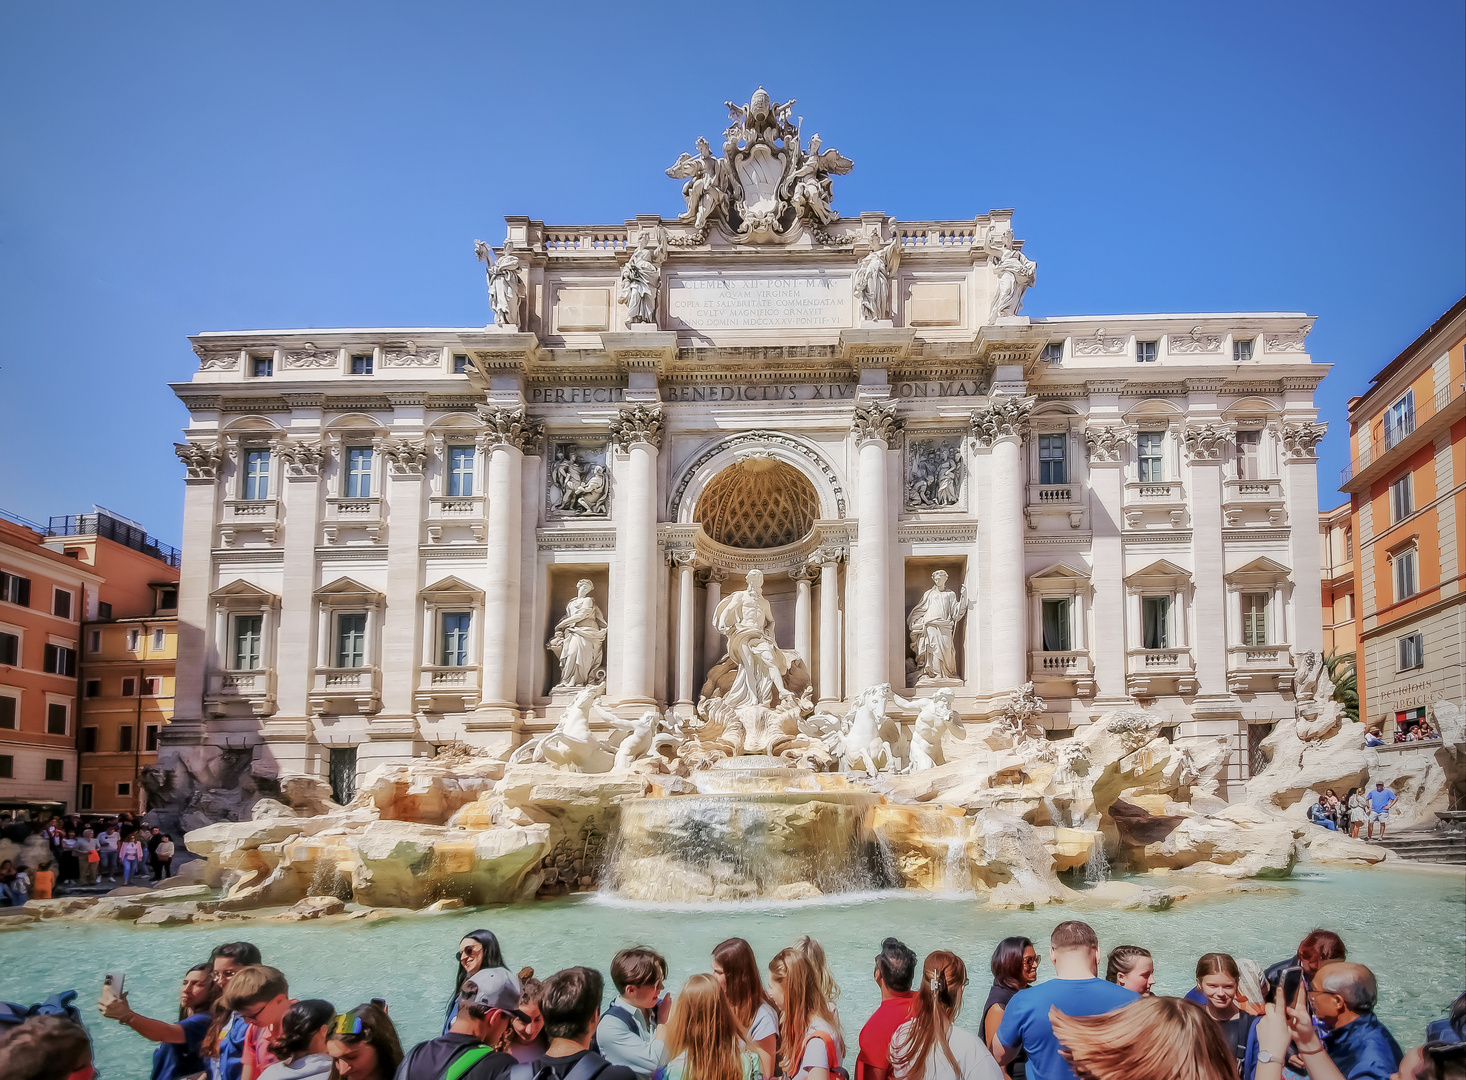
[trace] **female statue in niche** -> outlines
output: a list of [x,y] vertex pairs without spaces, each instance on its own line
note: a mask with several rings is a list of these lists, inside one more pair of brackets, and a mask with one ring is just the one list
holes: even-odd
[[940,680],[957,679],[957,663],[954,637],[957,624],[966,614],[970,601],[964,583],[960,596],[945,587],[948,577],[946,571],[938,570],[932,574],[933,587],[926,592],[911,612],[908,622],[911,646],[917,665],[918,683]]
[[577,596],[568,603],[564,617],[556,624],[548,648],[558,659],[560,666],[560,679],[558,685],[569,687],[593,685],[604,677],[603,656],[607,625],[603,614],[592,598],[593,584],[588,578],[577,582]]

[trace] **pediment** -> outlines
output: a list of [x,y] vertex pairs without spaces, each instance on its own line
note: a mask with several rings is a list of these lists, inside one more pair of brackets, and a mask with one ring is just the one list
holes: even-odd
[[262,602],[278,600],[276,595],[250,582],[241,579],[237,579],[211,593],[211,599],[217,600],[226,599],[256,599]]
[[1190,571],[1167,560],[1161,559],[1127,576],[1124,582],[1131,584],[1149,580],[1170,579],[1190,580],[1192,575]]
[[333,600],[354,599],[362,602],[379,603],[382,599],[382,593],[348,577],[342,577],[318,589],[313,596],[318,600],[329,599]]
[[484,594],[482,590],[456,576],[450,575],[423,589],[420,594],[421,599],[431,601],[437,599],[458,599],[469,598],[482,601]]
[[1090,575],[1087,571],[1073,567],[1064,563],[1058,563],[1032,574],[1028,579],[1031,583],[1083,581],[1090,581]]
[[1255,580],[1286,580],[1290,578],[1291,569],[1263,555],[1226,574],[1224,580],[1229,581],[1246,579]]

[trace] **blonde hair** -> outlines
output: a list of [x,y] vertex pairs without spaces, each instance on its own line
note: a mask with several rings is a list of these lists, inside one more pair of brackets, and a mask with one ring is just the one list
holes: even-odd
[[1237,1069],[1234,1055],[1216,1022],[1199,1006],[1181,998],[1150,997],[1098,1016],[1068,1017],[1053,1006],[1048,1014],[1063,1057],[1084,1080],[1235,1080]]
[[666,1028],[664,1039],[669,1059],[685,1054],[684,1080],[742,1080],[742,1049],[747,1040],[747,1032],[738,1022],[717,980],[710,974],[695,974],[686,981],[677,995]]
[[904,1038],[892,1042],[890,1057],[893,1072],[899,1072],[904,1080],[924,1080],[927,1059],[935,1047],[940,1047],[955,1074],[961,1076],[962,1070],[949,1044],[949,1034],[961,1007],[963,990],[967,982],[965,963],[952,952],[938,951],[926,957],[919,994],[911,1009],[911,1019]]
[[821,993],[828,1002],[832,1004],[839,998],[841,991],[829,968],[825,951],[820,943],[809,935],[805,935],[798,938],[793,946],[808,960],[818,977]]
[[813,1019],[819,1018],[826,1022],[839,1040],[839,1024],[822,992],[817,972],[802,952],[794,948],[786,948],[776,955],[769,965],[771,981],[781,984],[783,1005],[780,1028],[783,1072],[787,1076],[796,1076]]

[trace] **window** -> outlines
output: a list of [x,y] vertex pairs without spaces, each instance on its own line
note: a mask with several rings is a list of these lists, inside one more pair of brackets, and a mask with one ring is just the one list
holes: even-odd
[[1352,559],[1353,553],[1353,544],[1352,529],[1345,530],[1345,559]]
[[1238,431],[1236,435],[1238,479],[1253,480],[1261,479],[1261,430]]
[[1414,511],[1413,500],[1413,474],[1408,473],[1394,481],[1390,486],[1391,516],[1392,522],[1398,522],[1409,516]]
[[0,755],[0,779],[13,779],[13,762],[14,760],[12,755]]
[[1171,605],[1171,597],[1167,596],[1142,597],[1143,645],[1144,649],[1164,649],[1170,647],[1169,620]]
[[1424,666],[1423,634],[1418,631],[1399,639],[1399,670],[1407,670]]
[[52,614],[57,617],[70,620],[72,609],[72,595],[69,591],[58,589],[53,589],[53,607]]
[[1137,341],[1136,346],[1136,360],[1143,363],[1156,361],[1158,343],[1155,341]]
[[447,495],[452,496],[472,496],[474,491],[475,448],[471,446],[453,446],[448,448]]
[[30,592],[30,583],[29,579],[5,572],[0,572],[0,600],[23,606],[29,606]]
[[88,640],[88,651],[94,653],[101,651],[101,632],[97,630],[89,631]]
[[56,735],[66,735],[68,730],[69,711],[67,705],[60,703],[49,703],[47,710],[47,734]]
[[131,697],[136,695],[136,679],[131,677],[124,677],[121,682],[123,697]]
[[1253,356],[1254,344],[1253,339],[1234,339],[1233,352],[1234,362],[1246,362],[1252,360]]
[[1067,436],[1062,433],[1057,434],[1041,434],[1038,439],[1040,484],[1067,484],[1067,465],[1066,454]]
[[[64,761],[60,759],[45,759],[44,776],[46,781],[58,782],[64,780]],[[90,790],[90,785],[83,785],[87,795],[88,808],[90,804],[89,794]]]
[[365,658],[365,633],[367,616],[363,614],[343,614],[337,616],[336,655],[336,667],[351,669],[364,667]]
[[149,753],[156,752],[158,748],[160,728],[158,724],[149,724],[145,726],[144,751]]
[[469,662],[469,633],[471,621],[470,612],[449,612],[442,615],[442,634],[440,656],[440,664],[444,666],[460,667],[467,666]]
[[1250,593],[1242,595],[1243,644],[1247,646],[1264,646],[1269,644],[1267,621],[1268,595],[1264,593]]
[[273,355],[255,355],[250,357],[250,374],[254,377],[273,377]]
[[1138,436],[1137,443],[1138,479],[1142,482],[1158,482],[1164,479],[1164,461],[1163,456],[1164,432],[1141,432]]
[[350,803],[354,797],[356,788],[357,750],[353,745],[348,747],[331,747],[329,751],[328,772],[333,799],[342,805]]
[[130,725],[126,725],[118,728],[118,752],[131,752],[133,749],[133,742],[134,728]]
[[1416,559],[1416,550],[1411,548],[1393,556],[1393,568],[1396,602],[1414,595],[1418,591]]
[[166,641],[166,631],[161,628],[153,629],[151,649],[156,652],[160,652],[165,649]]
[[101,696],[101,679],[91,679],[86,681],[85,692],[86,698],[95,698]]
[[0,696],[0,728],[14,730],[17,726],[17,713],[18,699],[10,696]]
[[19,636],[10,633],[0,632],[0,664],[15,666],[19,665]]
[[81,750],[85,753],[96,753],[98,745],[98,737],[99,729],[94,726],[83,727],[82,734],[82,741]]
[[44,672],[65,676],[75,676],[75,650],[66,647],[47,643],[44,648],[43,667]]
[[1413,391],[1412,389],[1384,412],[1384,439],[1387,450],[1415,430],[1415,420],[1413,400]]
[[1070,623],[1070,598],[1058,598],[1042,600],[1042,639],[1044,652],[1064,652],[1071,650]]
[[262,628],[263,616],[260,615],[234,617],[233,652],[233,670],[258,670],[261,665]]
[[154,697],[161,696],[162,692],[162,681],[161,677],[146,677],[144,680],[144,695]]
[[99,602],[97,606],[97,618],[102,621],[110,621],[112,618],[112,605],[107,602]]
[[130,797],[131,793],[131,782],[118,782],[116,785],[116,792],[119,797]]
[[346,452],[345,496],[349,498],[369,498],[372,494],[372,476],[373,450],[369,447],[349,447]]
[[140,632],[137,628],[128,629],[127,638],[127,649],[131,651],[138,651],[140,643]]
[[452,359],[452,373],[457,374],[467,374],[469,367],[469,358],[467,354],[453,354]]
[[250,450],[245,453],[244,486],[242,497],[247,500],[264,500],[270,498],[270,450]]
[[350,375],[373,375],[373,354],[353,354],[350,358]]
[[177,588],[170,587],[160,590],[158,606],[159,610],[173,610],[177,608],[178,592]]
[[79,800],[79,808],[85,810],[92,809],[93,803],[93,785],[89,783],[81,784]]
[[1041,361],[1049,363],[1058,363],[1062,361],[1064,349],[1064,345],[1061,340],[1060,342],[1050,342],[1045,344],[1041,352],[1040,357]]

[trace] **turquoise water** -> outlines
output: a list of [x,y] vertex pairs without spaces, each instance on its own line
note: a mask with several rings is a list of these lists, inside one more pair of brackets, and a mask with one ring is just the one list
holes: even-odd
[[1442,1014],[1466,985],[1466,874],[1393,869],[1306,873],[1283,885],[1284,895],[1239,895],[1152,913],[1053,907],[1032,912],[993,911],[969,900],[889,893],[801,903],[674,908],[630,905],[588,897],[524,906],[336,925],[249,922],[157,929],[115,925],[44,924],[0,935],[0,999],[28,1003],[58,989],[78,988],[107,1080],[147,1076],[152,1044],[90,1011],[104,972],[125,971],[132,1007],[149,1016],[173,1017],[181,974],[223,940],[251,939],[289,977],[293,996],[327,998],[343,1010],[375,996],[385,997],[405,1045],[437,1034],[453,975],[455,946],[463,933],[482,925],[498,933],[511,967],[533,966],[541,976],[577,962],[607,970],[615,950],[638,942],[654,946],[669,959],[673,990],[690,974],[709,970],[712,945],[731,935],[750,940],[762,964],[803,932],[822,940],[844,992],[838,1004],[850,1040],[878,1002],[870,972],[881,938],[894,933],[920,954],[949,947],[967,960],[972,980],[964,1023],[972,1026],[989,984],[987,962],[998,939],[1019,933],[1043,941],[1056,923],[1067,917],[1084,918],[1096,928],[1104,950],[1123,943],[1144,945],[1157,955],[1157,993],[1180,994],[1191,988],[1195,959],[1206,951],[1225,951],[1266,964],[1289,956],[1306,932],[1320,925],[1340,932],[1352,958],[1368,965],[1381,981],[1380,1015],[1406,1047],[1422,1041],[1425,1022]]

